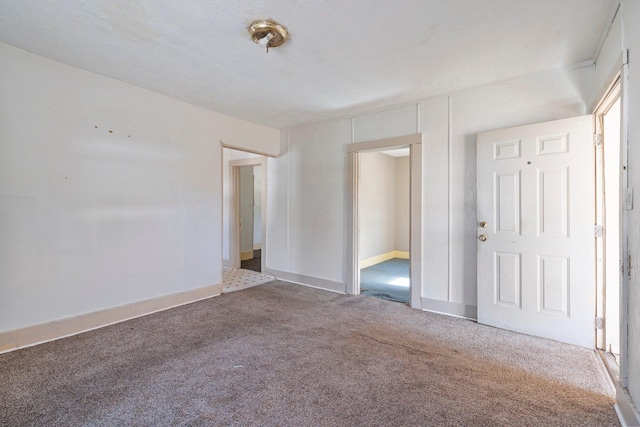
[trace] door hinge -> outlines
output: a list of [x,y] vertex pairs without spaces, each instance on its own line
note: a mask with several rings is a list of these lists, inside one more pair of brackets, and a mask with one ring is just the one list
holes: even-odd
[[601,146],[603,143],[603,134],[599,133],[597,133],[593,135],[593,142],[594,146]]
[[594,237],[597,238],[602,238],[603,236],[603,226],[601,225],[596,224],[595,226],[594,224]]
[[596,330],[600,330],[604,329],[604,319],[601,317],[595,317],[595,328]]

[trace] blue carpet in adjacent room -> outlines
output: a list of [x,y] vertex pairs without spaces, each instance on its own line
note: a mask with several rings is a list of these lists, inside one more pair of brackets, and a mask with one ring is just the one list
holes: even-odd
[[409,286],[410,282],[409,269],[409,259],[394,258],[360,270],[360,294],[392,301],[406,303],[409,301]]

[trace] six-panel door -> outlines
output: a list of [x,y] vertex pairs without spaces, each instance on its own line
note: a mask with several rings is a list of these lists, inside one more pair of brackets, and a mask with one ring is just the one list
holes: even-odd
[[477,140],[478,284],[478,322],[485,324],[589,347],[594,347],[595,286],[594,257],[594,206],[593,119],[592,115],[480,133]]

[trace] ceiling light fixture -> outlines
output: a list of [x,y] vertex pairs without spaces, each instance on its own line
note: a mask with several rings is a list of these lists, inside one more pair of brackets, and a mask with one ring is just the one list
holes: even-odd
[[250,25],[248,29],[250,35],[254,42],[258,44],[261,48],[265,48],[267,53],[269,49],[280,46],[286,42],[290,37],[286,28],[282,25],[272,20],[257,20]]

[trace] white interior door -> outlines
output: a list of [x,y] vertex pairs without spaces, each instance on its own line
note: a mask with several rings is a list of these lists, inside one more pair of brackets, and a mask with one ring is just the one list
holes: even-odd
[[480,133],[477,140],[478,284],[478,322],[484,324],[588,347],[594,348],[595,286],[593,117],[589,115],[575,118]]

